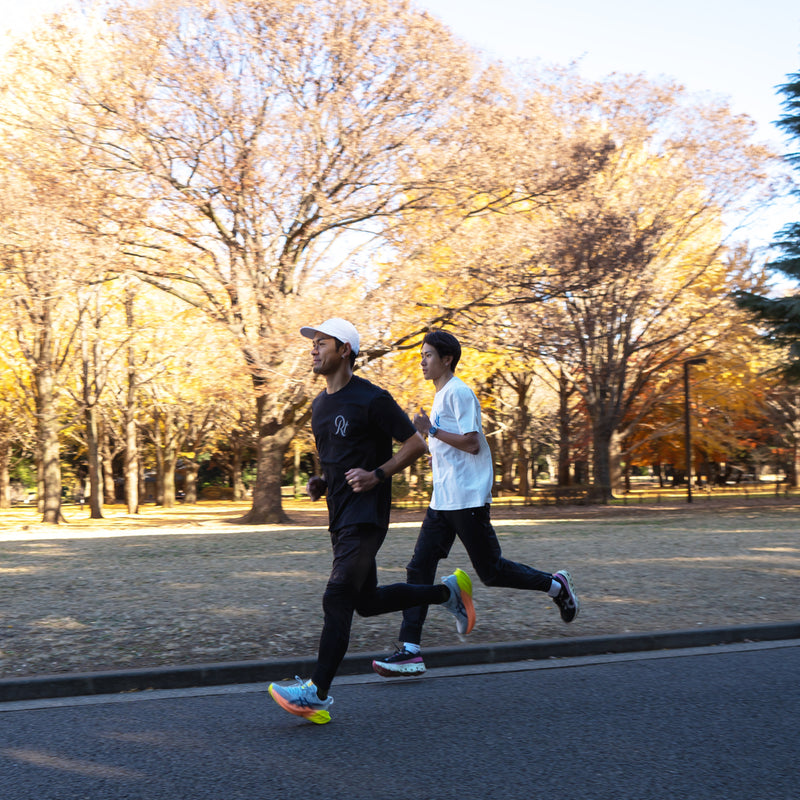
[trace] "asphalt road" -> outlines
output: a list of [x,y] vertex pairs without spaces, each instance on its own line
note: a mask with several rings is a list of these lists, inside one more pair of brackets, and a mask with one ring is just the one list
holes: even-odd
[[800,640],[794,640],[608,656],[595,656],[430,670],[423,678],[387,681],[374,676],[340,678],[333,685],[332,723],[320,727],[286,714],[270,700],[263,684],[0,704],[0,798],[6,800],[287,800],[312,797],[324,800],[439,800],[561,798],[572,800],[655,800],[688,797],[703,800],[796,800],[800,795],[797,724],[800,717]]

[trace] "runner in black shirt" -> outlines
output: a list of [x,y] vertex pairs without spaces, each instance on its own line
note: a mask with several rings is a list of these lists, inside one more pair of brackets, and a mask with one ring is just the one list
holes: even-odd
[[[353,366],[359,347],[359,335],[351,323],[335,317],[319,325],[301,328],[302,335],[312,339],[313,372],[325,376],[327,386],[312,403],[312,427],[324,475],[310,477],[307,491],[314,501],[326,493],[334,564],[323,597],[324,619],[316,665],[310,680],[286,685],[270,684],[269,691],[274,700],[287,711],[320,724],[330,721],[329,709],[333,701],[327,692],[348,647],[353,614],[372,616],[424,605],[442,605],[456,616],[457,629],[462,633],[471,632],[475,619],[469,575],[458,569],[437,586],[401,583],[378,587],[376,557],[388,530],[391,495],[391,475],[405,468],[426,451],[426,443],[388,392],[353,374]],[[402,444],[393,456],[393,440]]]

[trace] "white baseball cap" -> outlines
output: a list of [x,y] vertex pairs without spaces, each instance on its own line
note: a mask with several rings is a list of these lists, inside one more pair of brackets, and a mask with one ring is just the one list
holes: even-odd
[[313,339],[316,333],[321,333],[335,338],[344,343],[349,343],[354,354],[358,354],[359,350],[360,338],[357,329],[349,322],[341,318],[331,318],[318,325],[305,326],[300,329],[300,333],[307,338]]

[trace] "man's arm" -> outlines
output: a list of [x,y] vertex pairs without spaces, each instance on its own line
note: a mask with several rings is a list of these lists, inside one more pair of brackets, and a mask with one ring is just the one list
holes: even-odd
[[474,455],[478,454],[480,450],[480,439],[477,431],[473,431],[465,434],[460,434],[437,429],[435,438],[455,448]]
[[[405,468],[426,452],[427,448],[424,440],[418,432],[401,443],[398,452],[378,468],[384,472],[384,480]],[[376,474],[376,470],[367,470],[359,468],[352,468],[344,474],[353,491],[358,492],[371,490],[381,482]]]
[[[435,438],[455,448],[474,455],[479,453],[480,449],[480,439],[477,431],[473,431],[463,434],[447,431],[439,428],[436,429]],[[415,415],[413,422],[418,431],[423,435],[429,435],[430,430],[432,423],[426,412],[421,408],[419,413]]]

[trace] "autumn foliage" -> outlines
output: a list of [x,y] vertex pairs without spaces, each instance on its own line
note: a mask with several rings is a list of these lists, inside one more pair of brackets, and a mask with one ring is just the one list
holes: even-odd
[[[469,350],[461,368],[483,401],[501,488],[528,494],[547,458],[552,479],[572,482],[577,461],[605,500],[618,490],[631,464],[674,462],[680,367],[689,356],[709,356],[703,379],[725,403],[726,436],[697,435],[698,455],[713,463],[748,461],[748,454],[775,444],[753,434],[782,396],[778,383],[750,399],[761,359],[748,318],[729,301],[731,291],[761,286],[757,261],[732,235],[726,217],[769,190],[765,167],[772,155],[752,141],[752,125],[720,104],[694,99],[677,86],[625,75],[587,83],[570,67],[513,73],[474,54],[438,20],[404,0],[166,0],[122,1],[55,15],[6,55],[0,106],[0,301],[4,393],[0,407],[0,502],[8,503],[10,475],[19,461],[34,463],[44,521],[58,523],[64,496],[87,489],[90,514],[101,517],[104,502],[173,504],[180,490],[191,503],[204,480],[225,484],[234,497],[253,491],[248,523],[282,521],[281,489],[297,442],[307,471],[314,468],[306,424],[315,385],[300,327],[334,315],[352,318],[365,342],[358,364],[412,408],[430,401],[413,363],[422,332],[436,325],[452,326]],[[773,413],[775,442],[786,432]]]

